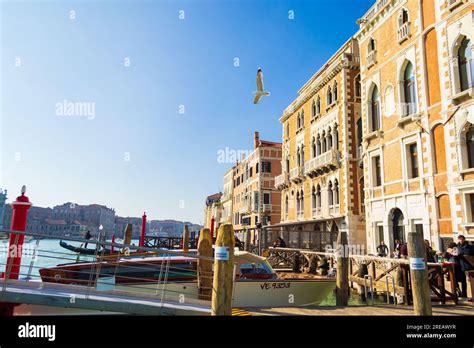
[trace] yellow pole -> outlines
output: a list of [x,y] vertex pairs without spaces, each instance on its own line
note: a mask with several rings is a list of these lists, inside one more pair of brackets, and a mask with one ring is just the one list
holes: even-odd
[[410,260],[410,274],[414,309],[415,315],[424,316],[432,316],[432,310],[430,290],[426,260],[426,248],[424,242],[422,233],[409,232],[408,235],[408,243],[407,247],[408,251],[408,256]]
[[[206,300],[211,300],[212,278],[212,261],[208,260],[198,259],[198,279],[199,299]],[[198,248],[198,256],[212,257],[213,252],[212,247],[212,240],[211,236],[210,229],[206,228],[202,228],[199,235]]]
[[132,224],[127,224],[125,228],[124,235],[124,239],[123,244],[126,245],[131,245],[132,235],[133,228]]
[[232,315],[232,303],[233,281],[234,259],[234,248],[235,242],[233,226],[230,224],[224,224],[219,227],[215,248],[214,269],[214,274],[212,294],[212,305],[211,312],[213,316]]
[[337,238],[336,261],[337,259],[336,282],[336,306],[348,306],[349,281],[349,258],[347,244],[348,246],[348,240],[346,231],[341,230]]

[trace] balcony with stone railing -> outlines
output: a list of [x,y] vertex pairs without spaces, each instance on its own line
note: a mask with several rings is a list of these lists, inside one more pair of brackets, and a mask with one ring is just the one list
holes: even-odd
[[299,220],[303,220],[304,218],[304,212],[303,210],[299,210],[298,212],[297,210],[297,219]]
[[332,215],[336,215],[340,213],[340,208],[338,203],[337,205],[333,205],[329,206],[329,214]]
[[399,27],[397,34],[398,38],[398,42],[401,43],[409,38],[410,34],[410,23],[408,22],[406,22]]
[[305,163],[305,174],[311,177],[315,177],[335,169],[339,167],[340,161],[340,157],[339,153],[336,149],[332,149],[312,159]]
[[301,182],[304,180],[304,168],[303,166],[299,166],[290,170],[290,181],[292,181],[296,183]]
[[280,190],[285,188],[289,186],[289,173],[287,172],[285,172],[280,175],[276,177],[275,178],[275,183],[274,185],[277,190]]
[[315,207],[317,208],[312,208],[312,216],[313,218],[317,218],[317,217],[321,216],[321,207]]
[[377,63],[377,51],[375,50],[368,52],[366,59],[368,61],[366,62],[367,68],[369,68],[373,66]]

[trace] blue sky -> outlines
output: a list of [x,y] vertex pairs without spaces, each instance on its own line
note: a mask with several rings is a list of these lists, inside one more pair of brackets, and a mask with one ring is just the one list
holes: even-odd
[[[219,149],[246,150],[253,146],[253,132],[257,129],[264,140],[281,141],[281,127],[278,120],[284,108],[294,99],[299,88],[357,29],[355,22],[372,4],[374,0],[288,1],[133,1],[70,1],[2,2],[0,6],[1,53],[0,162],[0,187],[8,189],[10,198],[14,198],[22,185],[26,185],[31,201],[37,206],[51,206],[68,201],[84,204],[101,203],[114,208],[121,216],[140,216],[145,209],[151,219],[172,218],[202,223],[205,196],[222,190],[222,175],[233,164],[217,162]],[[56,104],[64,102],[89,103],[95,107],[95,115],[57,115]],[[264,70],[265,88],[273,93],[256,106],[252,104],[256,70],[260,66]],[[289,19],[289,11],[293,11],[295,19]],[[239,67],[234,66],[235,58],[239,59]],[[131,66],[124,66],[128,57]],[[74,10],[75,19],[69,18]]]

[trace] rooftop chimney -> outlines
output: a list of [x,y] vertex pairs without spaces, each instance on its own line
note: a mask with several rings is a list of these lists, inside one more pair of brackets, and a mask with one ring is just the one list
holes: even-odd
[[254,149],[256,149],[259,145],[259,133],[260,132],[256,131],[254,133]]

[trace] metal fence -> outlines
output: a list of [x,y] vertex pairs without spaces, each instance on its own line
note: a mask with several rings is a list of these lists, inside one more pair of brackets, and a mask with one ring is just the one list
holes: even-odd
[[[60,240],[79,244],[82,250],[86,242],[89,246],[90,255],[82,255],[66,249],[62,250],[59,244],[60,239],[42,239],[46,236],[40,233],[0,230],[13,239],[12,248],[8,248],[8,240],[1,241],[0,269],[4,269],[1,281],[0,301],[5,300],[7,292],[21,286],[38,291],[42,289],[55,289],[59,293],[64,292],[70,295],[81,294],[87,298],[92,295],[123,296],[130,298],[157,301],[162,304],[166,302],[175,305],[198,305],[210,308],[210,288],[198,287],[197,279],[212,278],[212,271],[207,274],[198,274],[198,260],[212,261],[214,259],[197,255],[195,250],[187,253],[174,250],[165,250],[149,247],[142,247],[89,239],[89,240],[71,237],[64,237]],[[21,236],[33,239],[27,243],[23,243],[22,248],[16,247]],[[21,264],[17,271],[12,259],[21,255]]]

